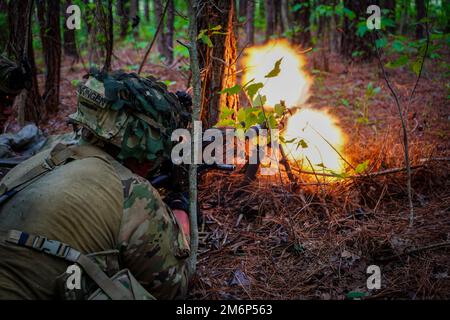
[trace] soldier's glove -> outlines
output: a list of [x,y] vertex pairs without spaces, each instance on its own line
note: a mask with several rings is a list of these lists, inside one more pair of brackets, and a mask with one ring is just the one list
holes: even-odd
[[168,194],[165,199],[165,201],[170,208],[174,210],[175,209],[182,210],[189,214],[189,203],[188,199],[185,194],[184,194],[180,192],[175,192]]

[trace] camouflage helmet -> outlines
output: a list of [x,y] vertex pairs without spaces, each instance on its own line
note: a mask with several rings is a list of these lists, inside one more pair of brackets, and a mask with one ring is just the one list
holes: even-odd
[[134,73],[116,72],[108,73],[101,71],[91,70],[85,83],[78,86],[77,93],[78,100],[77,111],[68,117],[73,121],[88,129],[98,137],[120,148],[119,159],[135,158],[140,161],[147,160],[155,161],[155,165],[159,164],[162,160],[169,159],[172,145],[171,134],[174,129],[187,127],[189,120],[189,115],[180,103],[176,95],[169,92],[164,84],[151,77],[145,78],[138,76]]

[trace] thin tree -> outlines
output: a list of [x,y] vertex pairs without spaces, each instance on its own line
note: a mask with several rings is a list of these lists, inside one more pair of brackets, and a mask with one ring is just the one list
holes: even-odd
[[416,29],[416,39],[420,39],[424,38],[424,25],[423,20],[425,17],[426,13],[425,4],[425,0],[415,0],[416,10],[416,22],[417,20]]
[[158,29],[160,22],[162,22],[161,29],[156,39],[158,52],[165,57],[167,52],[166,48],[166,44],[164,28],[164,18],[165,14],[163,14],[164,10],[163,9],[163,5],[161,0],[154,0],[154,7],[155,23]]
[[60,79],[61,75],[61,49],[60,14],[60,1],[44,0],[38,0],[37,4],[38,18],[40,26],[40,32],[46,69],[45,85],[45,89],[42,97],[48,113],[51,114],[58,112],[59,107]]
[[293,39],[294,43],[299,44],[304,47],[308,47],[311,43],[310,22],[310,1],[296,0],[292,4],[295,9],[293,12],[293,20],[295,24],[295,30],[293,35]]
[[[189,17],[189,36],[190,42],[188,46],[190,57],[190,66],[192,73],[193,99],[193,103],[192,124],[200,120],[201,90],[199,60],[197,46],[198,26],[197,18],[199,11],[199,0],[190,0],[188,5]],[[191,255],[189,261],[189,274],[192,276],[195,272],[196,268],[198,245],[198,235],[197,210],[197,166],[192,160],[192,163],[189,167],[189,175],[190,215],[190,239]],[[194,145],[197,139],[192,139],[191,150],[195,150]],[[191,136],[194,137],[194,127],[192,125]],[[192,159],[193,161],[194,152],[192,152]]]
[[[132,21],[132,25],[133,27],[133,22],[136,23],[140,22],[139,21],[139,5],[138,0],[131,0],[130,7],[130,20]],[[135,37],[137,37],[139,32],[139,28],[138,25],[135,25],[133,29],[134,38]]]
[[246,40],[247,44],[252,45],[254,44],[254,38],[255,28],[254,24],[255,12],[255,4],[254,0],[248,0],[247,2],[246,17]]
[[44,109],[42,99],[39,93],[39,89],[36,74],[36,67],[32,42],[31,28],[33,12],[33,0],[22,1],[9,1],[7,8],[8,12],[9,40],[7,46],[7,55],[17,62],[22,61],[29,66],[32,82],[30,90],[24,89],[16,98],[14,104],[17,111],[18,121],[20,125],[24,125],[26,121],[31,121],[38,123],[44,113]]
[[264,3],[265,10],[266,24],[266,41],[270,39],[270,37],[274,34],[275,26],[275,14],[274,10],[275,10],[274,0],[265,0]]
[[111,71],[111,67],[113,50],[114,40],[113,25],[113,21],[112,0],[106,0],[106,9],[103,4],[104,0],[98,0],[97,11],[98,15],[100,19],[100,29],[104,36],[104,40],[105,54],[103,70],[107,71]]
[[150,5],[149,0],[144,0],[144,16],[146,21],[149,22],[150,20]]
[[130,6],[130,0],[118,0],[117,7],[118,5],[118,14],[121,18],[120,23],[120,36],[122,39],[127,35],[129,27]]
[[249,2],[253,0],[239,0],[239,6],[238,11],[239,17],[246,17],[247,14],[246,14],[248,3]]
[[341,38],[341,46],[340,51],[343,56],[351,60],[356,53],[356,51],[362,60],[369,60],[373,57],[374,53],[371,47],[371,42],[367,33],[364,37],[360,37],[357,33],[357,26],[361,18],[366,19],[366,9],[372,3],[367,0],[354,1],[350,0],[344,0],[344,6],[353,12],[356,17],[352,19],[347,15],[345,16],[344,21],[343,30]]
[[[68,29],[65,23],[63,23],[63,37],[64,45],[63,43],[64,52],[65,54],[74,58],[74,60],[78,61],[79,57],[76,42],[75,29]],[[62,16],[66,16],[66,12],[68,7],[72,4],[70,0],[66,0],[64,5],[63,8],[64,12],[63,10]]]
[[166,57],[168,65],[173,63],[173,49],[174,29],[175,13],[174,4],[174,0],[167,0],[169,1],[168,5],[167,18],[166,23],[167,29],[165,33],[165,39],[166,43],[165,47],[166,49]]
[[[234,8],[234,1],[224,0],[220,0],[213,3],[209,2],[204,3],[204,8],[198,19],[198,30],[203,30],[211,40],[211,44],[205,43],[199,43],[200,67],[202,70],[203,79],[201,117],[205,127],[211,127],[216,124],[219,118],[220,108],[225,107],[236,110],[238,106],[238,95],[220,94],[219,91],[234,86],[236,82],[236,61],[237,57],[236,44],[236,33],[235,26],[236,16]],[[220,32],[213,33],[209,28],[217,28],[221,27]]]

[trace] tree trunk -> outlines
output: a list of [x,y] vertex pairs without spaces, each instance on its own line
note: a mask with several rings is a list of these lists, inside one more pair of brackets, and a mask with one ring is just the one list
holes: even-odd
[[249,2],[251,2],[255,0],[239,0],[239,17],[246,17],[247,13],[246,14],[248,3]]
[[[197,38],[198,34],[197,25],[197,19],[200,8],[200,0],[190,0],[188,5],[189,17],[189,34],[190,44],[189,48],[190,60],[190,67],[192,71],[193,93],[193,102],[192,123],[200,120],[201,90],[199,60],[197,46]],[[193,213],[189,215],[190,217],[190,240],[191,254],[188,261],[188,271],[189,276],[195,274],[197,258],[198,244],[197,202],[197,166],[193,160],[189,168],[189,211]],[[192,125],[191,136],[195,138],[195,126]],[[196,138],[192,139],[191,147],[195,150]]]
[[[89,35],[90,31],[91,33],[92,27],[92,22],[89,18],[88,20],[88,15],[84,14],[82,14],[82,16],[86,24],[87,30]],[[88,8],[88,4],[91,2],[88,0],[83,0],[83,2],[85,6],[85,8]],[[86,11],[90,12],[92,10],[86,9]],[[118,6],[120,3],[121,2],[118,2]]]
[[120,23],[120,37],[123,38],[127,35],[129,27],[130,6],[130,0],[118,0],[118,14],[121,18]]
[[[380,7],[383,9],[389,10],[389,13],[387,13],[387,18],[391,19],[394,22],[396,22],[396,0],[380,0]],[[390,32],[394,32],[395,30],[395,26],[392,26],[387,28]]]
[[215,5],[210,4],[206,4],[198,19],[198,30],[207,29],[221,24],[226,35],[221,34],[209,35],[213,45],[214,46],[210,47],[203,43],[199,43],[200,61],[200,66],[203,74],[202,107],[201,117],[203,122],[204,128],[209,128],[216,124],[219,118],[220,107],[224,106],[236,110],[238,106],[238,95],[219,94],[218,92],[226,88],[234,86],[236,82],[236,59],[237,55],[236,50],[235,25],[234,23],[235,19],[234,1],[224,0],[215,1]]
[[167,21],[166,19],[167,26],[167,30],[165,34],[165,39],[166,43],[165,47],[166,51],[166,57],[168,65],[173,63],[173,50],[174,28],[175,13],[174,6],[174,0],[168,0],[169,2],[167,12]]
[[281,21],[283,28],[284,31],[288,31],[290,28],[289,6],[289,1],[287,0],[281,0]]
[[275,24],[275,14],[274,12],[275,8],[274,4],[274,0],[265,0],[264,3],[265,8],[266,24],[266,41],[270,39],[270,37],[274,34]]
[[416,24],[417,22],[416,29],[416,38],[419,39],[424,38],[425,31],[424,28],[424,23],[420,21],[425,17],[426,10],[425,7],[425,0],[415,0],[416,10],[417,13],[416,18]]
[[281,0],[273,0],[274,6],[274,24],[275,32],[277,35],[281,35],[284,31],[284,27],[282,22],[281,7]]
[[297,5],[301,5],[301,7],[293,12],[293,20],[295,21],[296,25],[295,33],[293,35],[293,39],[294,43],[299,44],[304,47],[308,47],[311,43],[310,22],[310,6],[309,2],[306,2],[302,0],[294,0],[293,6]]
[[107,0],[106,9],[103,5],[99,10],[99,14],[102,18],[101,19],[102,30],[105,36],[105,58],[104,63],[103,70],[107,71],[111,71],[111,67],[114,41],[113,24],[112,0]]
[[353,58],[355,53],[358,52],[358,57],[362,60],[369,60],[373,57],[372,42],[368,31],[363,37],[357,36],[357,24],[360,18],[367,19],[366,10],[371,1],[366,0],[356,1],[348,0],[344,0],[344,6],[354,12],[356,16],[355,19],[351,20],[345,15],[343,30],[341,40],[341,46],[340,51],[343,56],[349,59]]
[[60,1],[44,0],[38,0],[38,15],[40,26],[40,32],[46,68],[45,90],[43,94],[43,98],[46,109],[49,114],[53,114],[57,112],[59,108],[60,75],[61,67],[61,44],[60,21],[59,17],[60,11]]
[[[404,0],[401,2],[401,6],[400,8],[401,12],[400,21],[399,33],[402,34],[406,33],[405,32],[405,27],[407,24],[408,17],[408,13],[409,5],[410,5],[409,0]],[[407,33],[407,30],[406,31]]]
[[[66,23],[63,23],[63,27],[64,53],[69,56],[73,57],[77,62],[79,58],[77,47],[76,44],[75,29],[71,29],[67,28]],[[62,16],[67,18],[66,9],[71,5],[71,1],[70,0],[66,0],[65,2],[64,11],[62,15]]]
[[150,15],[149,0],[144,0],[144,13],[145,19],[148,23],[150,20]]
[[31,29],[33,8],[33,0],[21,1],[9,1],[8,6],[9,39],[7,49],[8,55],[16,61],[27,60],[30,67],[30,71],[32,78],[32,85],[30,90],[23,90],[23,100],[19,104],[17,109],[19,121],[19,125],[24,125],[26,121],[32,121],[36,123],[44,116],[44,109],[42,99],[39,93],[38,83],[36,75],[37,74],[32,43]]
[[[131,0],[130,7],[130,21],[136,21],[138,14],[138,0]],[[139,33],[139,27],[137,24],[133,29],[133,34],[135,38],[138,37]]]
[[[161,30],[157,36],[157,45],[158,51],[162,56],[166,56],[167,51],[166,48],[166,42],[164,28],[164,23],[162,24],[162,28]],[[162,1],[160,0],[154,0],[155,25],[156,29],[162,17],[163,12],[163,8]]]
[[255,29],[254,25],[255,9],[255,4],[254,0],[248,0],[247,2],[246,17],[246,40],[248,45],[253,45],[254,43],[254,37]]

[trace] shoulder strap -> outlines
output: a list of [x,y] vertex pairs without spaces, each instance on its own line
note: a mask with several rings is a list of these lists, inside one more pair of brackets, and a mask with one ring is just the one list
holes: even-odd
[[8,183],[2,183],[0,186],[0,204],[19,192],[21,190],[29,184],[26,183],[33,181],[57,167],[66,163],[70,159],[82,159],[92,157],[97,157],[109,163],[109,162],[105,155],[99,149],[89,145],[77,145],[69,146],[59,143],[51,151],[48,157],[44,161],[44,162],[32,168],[22,176]]
[[37,250],[56,257],[64,259],[67,261],[79,264],[89,276],[112,300],[127,300],[132,299],[131,295],[125,288],[118,285],[111,280],[101,269],[98,265],[85,255],[66,244],[56,240],[50,240],[45,237],[29,234],[25,232],[14,230],[10,230],[7,237],[6,241],[17,245]]

